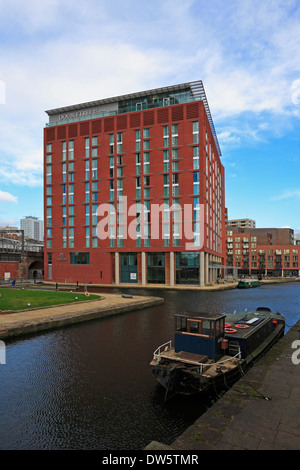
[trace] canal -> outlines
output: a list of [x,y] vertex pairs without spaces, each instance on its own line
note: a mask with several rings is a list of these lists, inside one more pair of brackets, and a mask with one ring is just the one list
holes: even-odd
[[198,399],[176,398],[165,404],[163,392],[152,377],[148,365],[157,346],[173,338],[173,313],[185,310],[200,311],[230,312],[264,306],[283,313],[286,317],[288,330],[300,317],[300,283],[294,282],[287,284],[262,286],[256,289],[213,292],[158,290],[121,290],[134,295],[153,295],[163,297],[165,301],[163,305],[110,318],[98,320],[21,338],[6,343],[6,364],[0,365],[1,386],[0,417],[0,450],[119,450],[133,450],[142,449],[153,440],[170,444],[210,406],[210,401],[204,402]]

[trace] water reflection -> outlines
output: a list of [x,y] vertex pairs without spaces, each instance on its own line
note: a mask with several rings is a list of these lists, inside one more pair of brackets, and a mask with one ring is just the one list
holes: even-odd
[[196,399],[177,398],[164,405],[164,392],[151,376],[148,365],[157,346],[173,338],[173,314],[183,310],[214,311],[219,313],[267,306],[286,315],[288,328],[299,320],[300,304],[300,284],[294,283],[289,285],[267,286],[247,291],[237,290],[210,293],[206,292],[160,290],[152,291],[131,289],[126,292],[138,295],[149,295],[164,296],[164,305],[97,321],[80,324],[25,338],[8,343],[6,353],[7,365],[0,365],[1,383],[1,403],[0,407],[1,429],[0,449],[141,449],[154,439],[169,444],[204,412],[208,405]]

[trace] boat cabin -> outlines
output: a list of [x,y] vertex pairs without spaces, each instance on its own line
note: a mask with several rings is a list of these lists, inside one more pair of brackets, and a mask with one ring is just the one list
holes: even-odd
[[222,314],[194,313],[191,312],[187,313],[175,314],[175,333],[174,344],[175,352],[183,351],[195,354],[199,354],[207,356],[212,359],[216,360],[224,354],[221,345],[222,339],[224,335],[225,319],[226,315]]

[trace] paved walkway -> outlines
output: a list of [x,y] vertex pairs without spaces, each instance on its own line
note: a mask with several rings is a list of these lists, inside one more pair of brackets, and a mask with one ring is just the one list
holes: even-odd
[[176,440],[169,446],[155,442],[150,443],[145,450],[192,450],[196,451],[205,450],[300,450],[300,364],[296,365],[292,361],[292,355],[296,352],[296,358],[300,359],[299,342],[296,349],[291,347],[293,342],[299,340],[300,319],[297,324],[251,369],[205,413]]
[[122,294],[115,294],[105,293],[97,300],[39,309],[35,309],[0,315],[0,339],[6,339],[11,337],[18,336],[43,330],[60,327],[66,325],[98,318],[103,318],[109,316],[162,304],[165,301],[161,298],[146,296],[142,296],[122,297]]

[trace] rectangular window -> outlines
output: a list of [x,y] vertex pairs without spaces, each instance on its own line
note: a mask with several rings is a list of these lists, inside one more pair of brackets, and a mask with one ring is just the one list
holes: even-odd
[[89,160],[85,160],[85,180],[89,180],[89,174],[90,164]]
[[123,151],[122,148],[123,144],[122,137],[122,132],[118,132],[117,135],[117,154],[123,153],[121,152]]
[[169,196],[169,174],[165,174],[167,175],[164,175],[164,196],[167,197]]
[[74,228],[69,228],[69,248],[74,248]]
[[172,146],[177,146],[178,144],[178,124],[172,124]]
[[92,179],[96,179],[97,177],[97,159],[92,159]]
[[169,126],[167,125],[165,126],[163,126],[163,147],[169,147]]
[[172,160],[177,160],[178,158],[178,148],[173,148],[172,151]]
[[110,154],[113,155],[114,153],[114,134],[110,134],[109,138],[110,140]]
[[141,174],[141,155],[142,154],[138,153],[136,155],[136,174],[139,175]]
[[144,140],[143,143],[143,150],[149,150],[150,148],[150,141],[148,140]]
[[90,143],[89,142],[89,138],[85,138],[85,158],[89,158],[90,155],[89,154]]
[[199,169],[199,148],[200,147],[197,146],[193,147],[193,169]]
[[67,216],[66,218],[67,210],[66,206],[62,206],[62,225],[65,226],[67,221]]
[[97,204],[93,204],[92,207],[92,223],[93,225],[97,225],[98,222],[97,217]]
[[173,171],[178,171],[178,161],[173,161],[172,164],[172,171],[175,172]]
[[200,218],[200,199],[199,197],[195,197],[194,200],[194,220],[199,220]]
[[193,124],[193,142],[194,144],[198,144],[199,142],[199,123],[198,121],[194,121]]
[[46,170],[46,183],[48,184],[52,184],[52,170],[51,165],[47,165]]
[[70,264],[90,264],[89,253],[81,252],[77,253],[70,253]]
[[178,196],[179,194],[179,175],[178,173],[174,173],[173,175],[172,173],[172,196]]
[[64,140],[62,143],[62,160],[65,161],[66,161],[66,143]]
[[67,230],[68,229],[64,228],[62,230],[62,244],[63,248],[66,248],[67,246]]
[[165,172],[169,172],[169,150],[164,150],[163,153],[163,171]]
[[69,160],[73,160],[74,158],[74,141],[72,140],[71,139],[68,143],[68,158]]
[[144,174],[149,174],[150,168],[150,161],[149,152],[145,152],[143,155],[143,168]]
[[199,176],[199,172],[194,172],[193,175],[193,194],[195,195],[199,195],[200,193],[200,189]]
[[85,183],[85,202],[89,202],[89,183]]
[[136,149],[136,151],[140,151],[141,149],[141,132],[140,130],[136,130],[135,133]]
[[85,227],[85,241],[86,247],[90,247],[90,229],[89,227]]
[[70,183],[68,187],[69,194],[68,195],[68,202],[71,204],[75,203],[74,202],[74,184],[72,183]]

